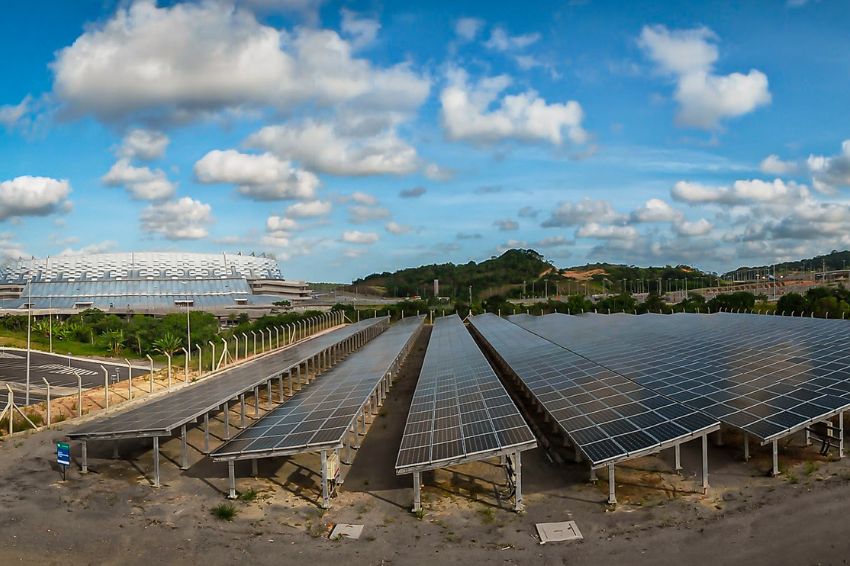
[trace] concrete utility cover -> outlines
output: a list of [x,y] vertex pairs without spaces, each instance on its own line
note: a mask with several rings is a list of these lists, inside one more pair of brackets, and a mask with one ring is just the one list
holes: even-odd
[[330,535],[331,540],[342,537],[353,539],[359,539],[363,530],[363,525],[345,524],[340,523],[335,525]]
[[544,544],[548,542],[555,542],[577,540],[584,539],[579,530],[575,521],[565,521],[567,522],[545,523],[535,524],[540,538],[540,544]]

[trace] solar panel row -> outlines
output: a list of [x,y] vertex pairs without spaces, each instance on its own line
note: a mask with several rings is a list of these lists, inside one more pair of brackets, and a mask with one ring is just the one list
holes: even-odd
[[725,424],[742,430],[766,443],[785,436],[850,408],[850,351],[848,326],[820,319],[798,319],[753,315],[696,315],[692,314],[624,316],[589,315],[571,316],[554,314],[541,317],[522,315],[510,318],[516,323],[682,405],[709,415]]
[[595,468],[666,448],[719,429],[717,420],[681,404],[549,341],[517,325],[493,315],[486,314],[471,318],[472,326],[494,352],[510,369],[543,409],[561,428]]
[[163,436],[204,414],[215,410],[228,401],[304,363],[330,348],[335,347],[354,337],[365,333],[374,335],[388,324],[387,318],[365,320],[310,339],[273,353],[225,369],[196,383],[162,397],[150,401],[140,406],[82,426],[67,434],[72,438],[109,438],[143,436]]
[[336,366],[322,379],[301,390],[285,403],[265,415],[251,426],[211,453],[214,461],[238,460],[281,456],[295,453],[343,447],[345,437],[353,428],[356,419],[372,402],[373,396],[383,394],[386,381],[397,368],[422,326],[423,317],[406,318],[395,324],[356,353]]
[[534,436],[488,362],[456,314],[435,320],[428,347],[409,411],[396,463],[397,475],[436,468],[473,459],[480,459],[536,447]]

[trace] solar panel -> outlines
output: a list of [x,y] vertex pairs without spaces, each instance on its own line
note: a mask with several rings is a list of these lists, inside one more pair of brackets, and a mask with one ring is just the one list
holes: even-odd
[[715,417],[723,423],[742,430],[765,442],[786,436],[815,422],[824,420],[850,406],[850,328],[835,321],[757,315],[695,314],[620,316],[594,315],[572,316],[554,314],[541,317],[518,316],[509,318],[518,324],[648,388]]
[[210,453],[214,461],[269,457],[341,447],[345,436],[384,378],[411,345],[422,325],[423,317],[406,318],[395,324],[357,352],[330,370],[326,376],[301,390],[285,403],[263,416],[250,427]]
[[534,436],[500,381],[457,315],[453,315],[436,319],[409,412],[396,463],[396,474],[437,468],[467,460],[481,459],[513,451],[524,450],[536,447]]
[[[580,356],[517,325],[493,315],[486,314],[471,318],[471,324],[497,355],[515,374],[527,390],[588,459],[594,468],[657,451],[719,429],[717,420],[702,413],[685,407],[602,366]],[[658,423],[647,428],[641,424]]]
[[72,438],[84,438],[132,436],[163,436],[206,413],[216,409],[229,400],[281,374],[315,356],[327,348],[338,344],[371,327],[387,325],[387,318],[366,320],[320,335],[277,352],[223,370],[196,383],[127,411],[82,426],[67,435]]

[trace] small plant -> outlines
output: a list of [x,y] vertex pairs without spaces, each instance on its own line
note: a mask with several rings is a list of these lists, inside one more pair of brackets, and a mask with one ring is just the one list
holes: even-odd
[[239,499],[244,502],[248,503],[256,500],[258,493],[253,489],[249,489],[239,495]]
[[57,423],[65,421],[67,417],[64,414],[60,413],[53,419],[53,422]]
[[818,466],[816,462],[812,461],[807,461],[804,466],[804,473],[806,476],[810,476],[817,470]]
[[424,508],[420,507],[415,513],[415,515],[418,520],[421,520],[425,517],[425,513]]
[[796,484],[800,481],[799,480],[795,474],[791,472],[787,472],[787,481],[791,484]]
[[237,514],[237,510],[232,504],[228,503],[222,503],[212,508],[211,512],[213,516],[220,520],[229,522],[233,520]]
[[481,520],[483,524],[487,525],[492,524],[495,520],[495,512],[493,508],[489,507],[485,507],[478,510],[479,515],[481,516]]

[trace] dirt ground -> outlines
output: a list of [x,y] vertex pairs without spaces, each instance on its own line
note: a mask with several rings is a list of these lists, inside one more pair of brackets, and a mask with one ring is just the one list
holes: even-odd
[[[498,499],[506,480],[497,462],[480,462],[424,475],[422,517],[409,513],[412,497],[411,477],[393,474],[397,449],[427,339],[425,331],[364,440],[329,511],[319,509],[319,459],[317,454],[259,461],[259,478],[251,478],[248,462],[237,464],[237,487],[243,497],[235,502],[236,516],[229,522],[216,518],[210,511],[226,501],[226,467],[190,450],[190,469],[178,470],[180,443],[176,437],[163,444],[162,489],[151,488],[151,442],[122,440],[116,460],[111,442],[89,444],[90,473],[83,477],[73,465],[64,483],[55,462],[54,444],[67,431],[49,430],[0,441],[0,564],[37,561],[41,564],[206,564],[340,564],[482,564],[748,564],[847,564],[850,560],[850,462],[820,458],[815,447],[787,446],[780,453],[783,476],[768,478],[769,450],[752,448],[753,460],[742,462],[740,438],[724,431],[725,446],[710,445],[711,490],[704,496],[700,489],[700,441],[682,447],[683,475],[672,474],[672,453],[645,458],[617,467],[617,507],[605,505],[608,487],[604,477],[591,485],[586,467],[570,462],[554,465],[541,448],[523,454],[523,473],[526,513],[513,513],[511,502]],[[534,523],[575,519],[585,538],[581,542],[539,544]],[[333,523],[364,524],[361,540],[330,540],[327,535]],[[189,444],[201,447],[202,431],[191,430]],[[213,424],[214,434],[223,428],[220,417]],[[74,459],[79,459],[79,446],[73,446]]]

